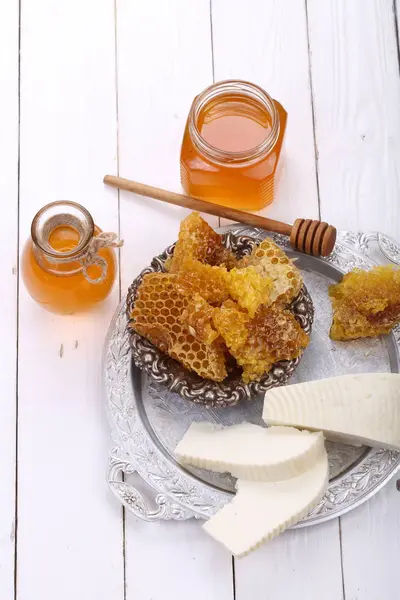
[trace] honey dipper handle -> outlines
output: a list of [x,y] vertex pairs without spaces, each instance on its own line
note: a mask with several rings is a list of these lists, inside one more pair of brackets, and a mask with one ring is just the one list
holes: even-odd
[[113,187],[132,192],[144,196],[150,197],[164,202],[170,204],[228,219],[245,224],[252,227],[257,227],[290,236],[292,230],[292,226],[285,223],[262,217],[258,215],[208,202],[184,195],[168,191],[162,189],[115,176],[109,175],[104,176],[104,183]]

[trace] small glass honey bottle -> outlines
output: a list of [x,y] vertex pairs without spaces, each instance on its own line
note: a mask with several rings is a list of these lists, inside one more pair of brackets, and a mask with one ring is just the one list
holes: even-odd
[[32,298],[50,312],[61,314],[71,314],[89,309],[106,298],[110,293],[116,277],[116,258],[113,248],[122,246],[115,233],[103,233],[95,224],[91,215],[82,205],[69,201],[58,201],[45,206],[34,217],[31,228],[31,236],[26,242],[22,256],[22,278],[27,289]]

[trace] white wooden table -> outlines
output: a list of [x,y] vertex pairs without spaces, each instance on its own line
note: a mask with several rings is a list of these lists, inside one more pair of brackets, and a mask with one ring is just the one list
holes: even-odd
[[[284,170],[278,199],[268,213],[280,220],[319,216],[343,229],[378,229],[400,239],[400,93],[398,27],[400,4],[386,0],[19,0],[0,0],[0,196],[1,200],[0,271],[1,392],[0,415],[0,600],[234,600],[399,600],[400,496],[393,481],[371,501],[338,520],[309,529],[288,532],[249,557],[236,562],[201,531],[198,522],[146,524],[124,514],[105,484],[109,432],[101,400],[100,354],[108,324],[121,296],[142,265],[175,239],[184,211],[103,187],[103,174],[115,173],[179,192],[179,151],[184,124],[193,96],[216,79],[241,78],[260,84],[283,103],[289,113]],[[103,229],[120,232],[126,243],[121,253],[119,286],[99,312],[61,319],[44,312],[31,301],[18,278],[19,251],[29,232],[30,221],[38,208],[55,199],[71,199],[85,204]]]

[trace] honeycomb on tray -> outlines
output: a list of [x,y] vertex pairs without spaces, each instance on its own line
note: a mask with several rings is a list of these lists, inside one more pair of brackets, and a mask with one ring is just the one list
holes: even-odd
[[268,372],[274,363],[280,360],[290,360],[298,357],[307,346],[309,342],[309,337],[303,330],[291,312],[278,303],[269,307],[261,306],[253,318],[232,301],[228,300],[219,309],[215,309],[213,318],[216,329],[224,339],[229,351],[234,357],[239,365],[243,367],[243,380],[247,383],[260,378],[264,373]]
[[375,267],[369,271],[355,270],[345,275],[340,283],[330,286],[329,295],[332,301],[333,311],[333,320],[329,336],[334,340],[342,341],[355,339],[363,337],[373,337],[383,334],[388,334],[396,324],[400,323],[400,269],[389,265]]
[[177,241],[172,259],[168,261],[166,266],[168,271],[175,273],[180,270],[182,262],[188,258],[196,259],[201,262],[211,265],[219,265],[224,264],[228,269],[233,267],[236,263],[236,259],[233,253],[228,249],[224,247],[221,236],[212,229],[204,219],[197,212],[193,212],[181,222],[179,236]]
[[219,305],[230,297],[237,301],[240,306],[247,309],[253,317],[260,304],[271,304],[270,296],[273,288],[272,278],[261,274],[253,267],[241,269],[234,268],[229,271],[223,265],[217,266],[212,266],[191,258],[184,258],[177,273],[179,283],[190,287],[192,293],[198,293],[208,302],[214,305]]
[[241,308],[246,308],[250,316],[254,316],[258,308],[262,305],[268,305],[272,302],[271,297],[273,290],[273,281],[269,276],[260,274],[254,267],[250,266],[242,269],[234,268],[226,273],[226,278],[230,297],[238,302]]
[[294,264],[283,251],[275,243],[268,239],[264,239],[258,247],[255,247],[250,255],[244,257],[239,263],[238,267],[245,267],[252,266],[262,275],[272,279],[273,283],[273,288],[271,292],[271,302],[279,301],[285,304],[289,304],[298,294],[302,285],[302,280],[301,273]]
[[302,282],[300,272],[276,245],[266,240],[248,256],[239,261],[222,243],[222,239],[196,212],[183,221],[173,256],[168,265],[169,273],[153,273],[145,275],[138,289],[131,317],[131,327],[163,351],[206,379],[221,381],[225,378],[232,361],[243,368],[243,381],[248,382],[259,379],[275,362],[297,358],[310,341],[286,305],[299,293]]
[[220,304],[229,297],[228,283],[226,277],[228,272],[224,266],[213,266],[202,263],[198,260],[190,257],[183,259],[180,263],[180,267],[177,273],[179,283],[190,288],[193,293],[197,293],[210,303],[215,304]]
[[212,320],[215,308],[208,303],[203,297],[196,293],[188,302],[179,318],[181,322],[193,336],[202,341],[210,344],[218,338],[219,334],[215,328]]
[[226,377],[225,354],[224,345],[218,340],[208,343],[203,341],[191,334],[179,318],[191,299],[191,295],[185,287],[178,284],[177,275],[162,273],[151,273],[144,276],[138,291],[131,317],[134,330],[189,369],[194,371],[204,378],[221,382]]

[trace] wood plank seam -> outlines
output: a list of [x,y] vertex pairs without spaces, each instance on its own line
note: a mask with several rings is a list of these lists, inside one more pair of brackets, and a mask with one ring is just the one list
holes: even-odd
[[[119,168],[119,115],[118,111],[119,107],[118,86],[118,41],[117,18],[117,0],[114,0],[114,48],[115,70],[115,84],[116,96],[115,100],[116,120],[116,138],[117,144],[116,153],[117,175],[119,176],[120,173]],[[118,248],[118,275],[119,297],[119,302],[121,302],[122,296],[121,256],[121,248]],[[118,221],[118,236],[121,237],[120,194],[120,190],[117,190]],[[125,527],[125,517],[123,517],[123,523]],[[123,515],[124,513],[124,506],[123,508]]]
[[316,123],[314,99],[314,95],[312,73],[311,54],[310,39],[308,13],[308,0],[304,0],[305,4],[306,35],[307,39],[308,61],[308,70],[310,94],[313,134],[314,147],[315,161],[315,171],[316,185],[318,208],[318,217],[321,221],[321,205],[320,198],[319,175],[319,160],[317,139],[316,132]]
[[[120,172],[119,147],[119,105],[118,82],[118,39],[117,0],[114,0],[114,56],[115,94],[116,128],[116,155],[117,175],[119,176]],[[126,513],[125,506],[121,506],[122,522],[122,546],[123,568],[123,600],[127,600],[127,588],[126,565]],[[119,302],[122,302],[122,285],[121,260],[122,248],[118,247],[118,294]],[[118,237],[121,238],[121,214],[120,191],[118,188],[117,192],[118,232]],[[122,480],[125,481],[125,476],[123,473]]]
[[210,14],[210,26],[211,46],[212,67],[212,75],[213,83],[215,83],[215,73],[214,52],[214,46],[213,31],[213,27],[212,6],[212,0],[210,0],[209,6]]
[[395,37],[397,49],[397,56],[399,71],[399,77],[400,75],[400,47],[399,30],[397,12],[397,0],[393,0],[392,9],[393,13],[394,25],[395,33]]
[[235,558],[236,557],[232,556],[232,571],[233,589],[233,600],[236,600],[236,583],[235,564]]
[[[213,83],[215,83],[215,70],[214,49],[214,42],[213,25],[212,6],[213,0],[210,0],[209,4],[210,18],[210,27],[211,47],[212,69],[212,75]],[[218,226],[221,227],[221,219],[222,218],[218,217]]]
[[343,559],[342,540],[341,518],[340,516],[338,519],[339,543],[340,551],[340,561],[342,580],[342,600],[346,600],[346,595],[344,579],[344,563]]
[[16,241],[17,247],[16,251],[17,259],[16,296],[17,309],[16,312],[16,359],[15,404],[15,493],[14,536],[14,600],[17,600],[18,580],[18,474],[18,455],[19,429],[18,425],[19,405],[19,318],[20,279],[19,276],[20,252],[20,155],[20,139],[21,105],[21,87],[20,83],[21,75],[21,0],[19,0],[18,5],[18,99],[17,113],[18,115],[17,170],[17,237]]

